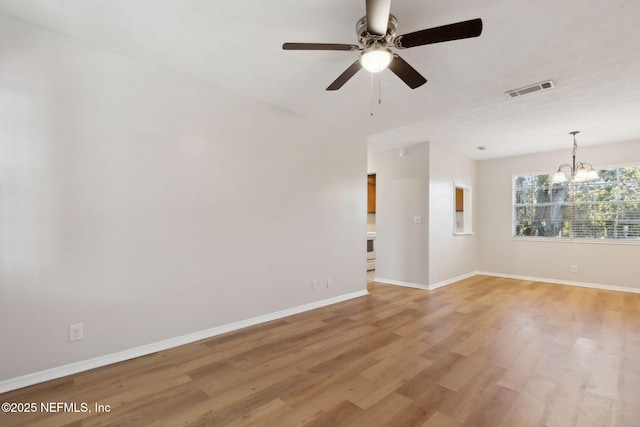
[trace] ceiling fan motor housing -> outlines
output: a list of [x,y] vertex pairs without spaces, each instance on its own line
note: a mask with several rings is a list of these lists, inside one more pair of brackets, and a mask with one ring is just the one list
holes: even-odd
[[356,25],[356,33],[358,37],[358,41],[365,49],[376,42],[384,41],[385,44],[390,44],[396,32],[398,23],[397,18],[390,13],[387,27],[387,31],[384,36],[372,35],[367,30],[367,17],[365,16],[358,21]]

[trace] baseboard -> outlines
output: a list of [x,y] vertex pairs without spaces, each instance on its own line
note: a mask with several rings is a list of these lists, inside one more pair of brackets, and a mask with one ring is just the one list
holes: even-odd
[[387,284],[409,287],[426,290],[434,290],[439,288],[474,276],[478,274],[477,272],[473,272],[458,276],[434,283],[433,284],[425,285],[408,282],[399,281],[391,279],[379,278],[377,277],[373,279],[374,281]]
[[0,382],[0,393],[3,393],[97,368],[147,355],[160,351],[195,342],[236,330],[319,308],[363,296],[368,294],[368,290],[363,290],[279,311],[240,321],[185,335],[111,354],[90,359],[6,380]]
[[491,272],[483,272],[479,271],[474,274],[521,280],[524,280],[572,286],[591,288],[605,290],[617,291],[633,293],[640,293],[640,288],[634,288],[611,285],[592,283],[586,282],[570,281],[547,278],[528,276],[507,274]]
[[634,288],[586,282],[570,281],[555,279],[529,276],[498,273],[494,272],[475,271],[467,274],[455,277],[431,284],[427,286],[413,283],[375,277],[373,280],[377,282],[394,285],[403,286],[427,290],[434,290],[439,288],[477,275],[481,275],[522,280],[534,281],[538,282],[549,283],[572,286],[624,292],[635,293],[640,293],[640,288]]
[[409,282],[406,282],[389,279],[374,277],[373,281],[386,284],[416,288],[418,289],[429,290],[429,288],[427,285],[423,285]]
[[447,279],[446,280],[437,282],[429,285],[429,290],[434,290],[444,286],[446,286],[459,281],[467,279],[479,274],[481,274],[477,272],[473,272]]

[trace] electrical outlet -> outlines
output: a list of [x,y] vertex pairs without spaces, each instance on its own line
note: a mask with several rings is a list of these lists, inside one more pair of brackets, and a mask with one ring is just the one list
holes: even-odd
[[74,324],[69,326],[69,341],[71,342],[81,340],[83,339],[83,325],[84,324],[80,323],[78,324]]
[[332,287],[333,283],[333,279],[331,278],[327,278],[327,280],[326,284],[327,288],[328,288]]
[[316,280],[312,280],[312,290],[315,291],[318,289],[318,281]]
[[578,266],[576,265],[571,265],[571,272],[573,273],[577,273],[578,271]]

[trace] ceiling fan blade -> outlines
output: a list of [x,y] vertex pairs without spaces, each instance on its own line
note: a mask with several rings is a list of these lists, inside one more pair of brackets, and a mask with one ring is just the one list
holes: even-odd
[[481,18],[471,20],[423,30],[395,37],[394,44],[397,48],[407,48],[424,45],[466,38],[476,37],[481,34],[483,25]]
[[395,53],[393,59],[389,64],[388,68],[402,80],[412,89],[414,89],[422,85],[428,81],[404,60]]
[[325,89],[328,91],[332,91],[340,89],[343,85],[357,73],[362,67],[359,61],[356,61],[349,67],[332,83]]
[[285,50],[323,50],[342,51],[353,51],[359,49],[359,45],[345,44],[317,43],[284,43],[282,47],[284,51]]
[[372,35],[382,36],[386,35],[389,18],[391,0],[366,0],[367,31]]

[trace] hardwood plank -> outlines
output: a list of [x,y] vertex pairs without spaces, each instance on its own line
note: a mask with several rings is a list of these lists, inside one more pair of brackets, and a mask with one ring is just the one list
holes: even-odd
[[537,427],[544,412],[545,405],[544,401],[529,393],[524,392],[519,394],[516,400],[507,414],[500,423],[499,427],[511,427],[515,426],[522,427]]
[[396,392],[391,392],[375,405],[370,406],[368,410],[362,411],[351,417],[345,420],[343,425],[348,426],[383,426],[388,424],[395,425],[400,425],[395,423],[401,415],[407,408],[411,408],[412,400]]
[[544,354],[539,351],[534,349],[526,349],[528,350],[521,353],[521,354],[508,369],[504,376],[499,380],[497,384],[518,391],[522,391],[535,372]]
[[443,404],[456,396],[456,392],[441,386],[431,377],[424,372],[415,376],[397,389],[398,392],[410,398],[418,408],[423,409],[425,421],[432,417]]
[[310,427],[320,427],[331,426],[346,425],[349,419],[354,418],[362,412],[362,409],[349,401],[343,401],[336,405],[329,410],[316,417],[304,425]]
[[576,427],[612,427],[617,426],[615,409],[613,400],[606,397],[600,396],[586,391],[582,402],[576,423]]
[[461,422],[456,419],[443,414],[437,411],[434,415],[429,418],[426,422],[422,424],[422,427],[457,427],[461,426]]

